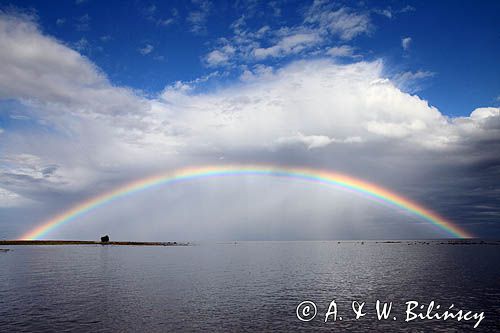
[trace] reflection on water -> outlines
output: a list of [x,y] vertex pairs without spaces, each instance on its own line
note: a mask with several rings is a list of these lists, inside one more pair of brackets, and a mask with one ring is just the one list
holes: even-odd
[[[491,331],[500,326],[500,247],[489,245],[444,245],[432,241],[430,245],[409,245],[405,242],[392,244],[368,242],[363,243],[333,242],[246,242],[235,244],[214,244],[183,247],[11,246],[12,251],[0,254],[0,332],[25,331],[234,331],[343,330],[350,328],[355,331],[375,330],[398,331],[471,331],[475,321],[420,321],[404,322],[405,302],[412,299],[426,304],[433,300],[447,307],[453,303],[455,307],[485,313],[485,318],[476,331]],[[372,309],[377,299],[393,302],[393,313],[399,320],[377,321],[374,310],[358,321],[354,320],[351,308],[351,300],[365,301]],[[305,300],[312,300],[318,305],[318,316],[310,322],[300,322],[295,315],[296,305]],[[334,298],[343,321],[323,323],[329,302]]]

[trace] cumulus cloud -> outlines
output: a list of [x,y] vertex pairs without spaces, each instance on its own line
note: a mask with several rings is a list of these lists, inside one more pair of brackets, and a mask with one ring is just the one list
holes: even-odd
[[99,69],[87,59],[75,51],[68,48],[56,40],[40,33],[35,23],[23,17],[0,15],[0,43],[2,47],[0,54],[0,98],[9,98],[50,105],[53,112],[64,106],[69,107],[65,112],[94,115],[109,115],[129,112],[131,104],[137,107],[138,99],[131,91],[125,88],[113,87]]
[[[26,158],[20,158],[20,153],[27,153],[53,164],[58,165],[61,159],[65,160],[61,172],[66,171],[70,174],[74,171],[82,176],[87,173],[81,165],[89,162],[87,156],[81,159],[72,155],[72,151],[78,150],[84,155],[100,145],[99,141],[110,149],[106,154],[112,152],[114,147],[127,145],[132,149],[137,146],[132,138],[139,132],[138,128],[145,128],[148,103],[129,89],[112,86],[107,79],[88,59],[54,39],[41,34],[34,22],[25,17],[0,15],[0,100],[17,100],[23,106],[9,116],[26,119],[32,123],[32,130],[26,133],[13,133],[2,142],[6,145],[4,156],[17,156],[17,167],[15,159],[9,158],[9,171],[3,170],[4,178],[30,180],[46,185],[48,180],[42,180],[25,171],[34,167],[26,168]],[[61,181],[70,184],[84,183],[87,178],[83,177],[79,180],[71,176]],[[8,144],[9,140],[17,143],[16,149],[13,144]],[[95,158],[100,159],[100,153],[96,153]],[[99,149],[103,153],[109,149]],[[119,154],[110,154],[118,158]],[[64,141],[70,145],[65,147]]]
[[[243,147],[249,145],[256,149],[260,147],[271,147],[273,142],[279,142],[281,138],[293,137],[298,133],[318,133],[328,139],[321,142],[331,142],[331,138],[358,136],[364,141],[380,140],[384,138],[405,136],[414,145],[433,145],[441,130],[447,131],[452,129],[446,118],[436,109],[417,97],[408,95],[400,90],[390,81],[381,79],[383,64],[379,62],[361,62],[349,65],[338,65],[326,60],[296,62],[274,72],[263,73],[261,78],[253,74],[251,83],[221,90],[216,94],[190,94],[184,90],[168,90],[160,100],[175,108],[175,105],[182,105],[184,111],[175,113],[180,115],[177,121],[190,128],[188,132],[196,137],[202,134],[204,147],[209,143],[219,149],[226,149],[228,144]],[[197,138],[189,146],[195,146]],[[164,108],[161,103],[155,107]]]
[[490,107],[484,107],[475,109],[471,114],[469,118],[474,122],[476,126],[480,126],[485,129],[489,129],[496,130],[500,129],[500,108]]
[[[195,86],[205,79],[176,83],[154,98],[146,98],[130,89],[112,85],[103,73],[86,58],[55,39],[42,34],[34,22],[24,17],[0,15],[0,103],[15,101],[19,104],[11,114],[26,117],[31,125],[30,129],[15,129],[2,132],[0,182],[3,197],[20,196],[43,204],[40,214],[52,215],[68,204],[90,196],[132,179],[184,165],[219,163],[222,158],[229,163],[260,162],[330,168],[380,182],[432,207],[447,216],[475,225],[478,215],[459,207],[472,200],[490,208],[473,208],[478,211],[498,214],[498,189],[490,187],[499,176],[497,152],[500,144],[499,108],[478,108],[467,117],[449,118],[422,98],[404,92],[393,79],[387,79],[383,61],[359,62],[342,65],[327,59],[295,61],[282,68],[252,67],[243,81],[208,91],[198,91]],[[297,221],[295,235],[300,235],[300,221],[307,218],[344,221],[346,214],[352,214],[350,221],[364,221],[368,215],[385,222],[384,214],[369,205],[337,197],[335,210],[326,209],[332,205],[319,205],[325,198],[323,191],[287,196],[294,184],[278,188],[274,182],[255,182],[247,180],[250,193],[269,193],[268,197],[256,196],[258,208],[248,212],[262,227],[270,216],[278,220],[284,217],[272,207],[290,207],[290,201],[319,210],[313,218],[306,208],[287,218]],[[171,206],[169,216],[185,223],[183,230],[197,230],[188,217],[193,210],[178,198],[188,195],[192,197],[216,196],[221,201],[242,209],[241,185],[230,183],[214,187],[200,188],[193,186],[162,193],[179,204]],[[163,231],[164,196],[160,202],[147,197],[148,219]],[[207,215],[201,220],[216,226],[220,205],[207,205],[199,210]],[[118,215],[94,216],[94,220],[115,221]],[[235,209],[226,219],[237,220],[240,209]],[[119,206],[130,215],[135,205]],[[135,233],[139,227],[129,226],[125,229]]]

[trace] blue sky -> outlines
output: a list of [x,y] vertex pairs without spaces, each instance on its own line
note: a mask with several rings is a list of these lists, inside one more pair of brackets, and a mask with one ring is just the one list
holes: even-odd
[[[192,1],[143,2],[137,1],[111,1],[104,3],[90,0],[80,1],[60,1],[56,4],[44,1],[2,1],[2,7],[32,12],[37,16],[42,30],[88,57],[105,72],[114,84],[128,86],[154,95],[176,81],[191,81],[217,71],[224,75],[213,84],[229,84],[241,74],[242,69],[228,66],[208,66],[204,60],[208,53],[216,49],[220,38],[232,39],[235,35],[233,26],[238,19],[245,18],[245,30],[254,32],[266,26],[275,31],[284,27],[304,27],[305,14],[312,2],[305,1],[261,2],[255,1],[227,2]],[[500,104],[500,68],[499,64],[500,44],[500,24],[498,19],[499,1],[412,1],[404,2],[382,1],[377,2],[331,2],[333,8],[350,7],[353,14],[366,15],[369,27],[353,37],[339,40],[338,36],[326,36],[323,41],[303,51],[274,58],[235,60],[236,64],[279,66],[296,59],[319,56],[330,47],[346,45],[355,49],[356,58],[344,57],[338,61],[344,61],[382,59],[387,64],[386,75],[392,77],[405,73],[420,73],[421,78],[411,87],[403,87],[424,98],[447,115],[468,115],[475,107]],[[262,46],[271,46],[274,41],[270,35],[259,40]],[[402,46],[403,38],[410,38],[406,51]]]
[[[500,236],[500,56],[499,1],[388,1],[384,2],[302,1],[251,1],[221,2],[205,0],[162,2],[124,1],[0,1],[0,238],[15,238],[37,224],[89,198],[136,179],[187,166],[258,163],[324,169],[343,173],[374,183],[407,196],[480,237]],[[281,180],[245,178],[231,180],[216,179],[151,191],[105,206],[59,229],[47,237],[92,239],[105,230],[115,238],[152,240],[179,239],[281,239],[430,238],[450,236],[411,215],[344,193]]]

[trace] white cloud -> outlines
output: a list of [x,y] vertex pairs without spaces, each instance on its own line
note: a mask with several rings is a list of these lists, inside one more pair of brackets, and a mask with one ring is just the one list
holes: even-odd
[[87,39],[83,37],[80,39],[75,43],[74,44],[74,48],[81,53],[86,52],[90,49],[90,45]]
[[112,39],[111,35],[103,35],[98,38],[103,42],[107,42],[111,40]]
[[327,55],[329,55],[333,57],[353,57],[354,55],[354,48],[348,45],[343,45],[341,46],[333,47],[329,48],[326,52]]
[[139,49],[139,52],[143,55],[147,55],[151,53],[154,49],[154,48],[155,47],[150,44],[146,44],[145,46]]
[[57,170],[57,166],[50,164],[46,163],[38,156],[30,154],[22,153],[23,154],[9,155],[5,156],[0,159],[2,165],[0,169],[3,173],[7,173],[14,174],[17,176],[25,176],[29,177],[33,179],[40,179],[47,178],[53,175]]
[[435,76],[435,73],[429,71],[419,70],[415,72],[409,71],[395,74],[392,78],[392,81],[400,88],[411,93],[419,92],[422,88],[421,84],[423,80],[431,78]]
[[209,67],[213,67],[222,65],[227,64],[230,58],[234,55],[235,51],[235,49],[230,45],[225,45],[219,49],[215,50],[214,50],[208,54],[207,55],[205,59],[206,63]]
[[86,31],[90,30],[90,25],[91,17],[87,14],[85,14],[76,19],[75,27],[77,31]]
[[280,3],[279,5],[278,1],[269,1],[268,3],[269,7],[273,10],[273,15],[276,17],[280,17],[282,13],[282,11],[280,7],[279,8]]
[[398,11],[401,13],[403,13],[412,12],[416,10],[416,9],[410,5],[407,5]]
[[500,117],[500,108],[488,107],[484,107],[482,108],[478,108],[473,111],[470,116],[471,119],[478,120],[482,120],[490,118]]
[[[333,142],[342,143],[342,138],[356,137],[356,141],[365,143],[402,137],[413,146],[440,149],[447,145],[453,144],[455,128],[440,112],[416,96],[409,95],[401,91],[390,81],[381,77],[383,66],[381,62],[368,63],[364,62],[348,65],[337,65],[325,60],[297,62],[274,72],[268,72],[261,77],[250,71],[244,78],[249,84],[221,90],[213,94],[192,94],[180,91],[168,91],[156,106],[164,112],[179,115],[171,125],[177,128],[176,132],[184,132],[189,147],[193,148],[222,150],[231,149],[273,149],[273,142],[280,144],[299,141],[314,147]],[[446,142],[441,139],[448,136],[452,139]],[[309,133],[301,136],[296,133]]]
[[175,21],[175,19],[173,18],[168,18],[166,19],[161,19],[157,21],[157,23],[158,25],[166,27],[167,26],[172,25]]
[[298,143],[303,144],[309,149],[320,148],[328,145],[334,141],[334,140],[324,135],[303,135],[300,131],[297,135],[288,137],[278,138],[276,141],[278,145],[293,145]]
[[419,70],[416,72],[412,72],[410,71],[397,74],[394,78],[397,81],[401,80],[401,81],[422,79],[432,77],[436,74],[435,73],[428,71]]
[[260,64],[255,64],[252,69],[247,68],[246,66],[240,77],[241,82],[242,81],[249,81],[259,79],[264,79],[265,77],[272,78],[274,73],[274,71],[273,67]]
[[253,55],[258,59],[264,59],[268,57],[279,57],[284,56],[290,54],[298,53],[304,49],[311,45],[317,44],[321,39],[318,34],[312,33],[296,33],[298,34],[289,35],[284,37],[276,44],[270,47],[266,48],[257,48],[253,50]]
[[292,146],[297,144],[301,144],[305,146],[308,150],[312,149],[325,147],[333,143],[361,143],[362,139],[359,137],[354,137],[350,136],[343,139],[338,139],[329,137],[325,135],[305,135],[299,132],[295,136],[283,137],[277,139],[276,142],[278,146]]
[[209,66],[214,66],[226,63],[229,58],[229,55],[219,50],[215,50],[211,52],[206,56],[206,61]]
[[189,13],[186,19],[191,26],[191,32],[197,34],[206,33],[206,23],[212,7],[212,2],[205,0],[192,0],[192,4],[197,8]]
[[404,50],[407,51],[409,50],[412,40],[412,38],[410,37],[406,37],[401,39],[401,45]]
[[384,16],[390,19],[394,18],[396,15],[410,12],[415,11],[415,8],[409,5],[406,6],[400,9],[396,9],[389,7],[388,7],[384,9],[374,9],[373,12],[380,15]]
[[149,21],[157,25],[158,26],[166,27],[171,25],[175,22],[176,22],[177,11],[175,8],[171,8],[170,13],[171,11],[172,17],[166,18],[162,18],[160,15],[163,13],[159,13],[157,6],[154,4],[152,4],[143,8],[142,9],[142,15]]
[[336,10],[334,8],[334,4],[321,1],[315,1],[312,7],[308,10],[305,21],[309,23],[318,24],[320,30],[327,33],[338,36],[343,40],[351,40],[359,35],[368,33],[372,30],[369,15],[365,13],[356,13],[348,8],[344,7]]
[[[5,136],[3,156],[23,156],[19,153],[35,156],[46,162],[35,170],[40,170],[47,165],[60,165],[59,181],[65,183],[68,189],[77,184],[82,184],[93,178],[94,171],[83,165],[110,165],[121,159],[119,151],[127,146],[132,150],[137,150],[133,137],[146,128],[148,103],[129,89],[112,86],[104,75],[86,58],[54,39],[43,35],[39,32],[36,24],[25,17],[0,15],[0,99],[10,99],[19,101],[25,106],[25,115],[20,109],[15,112],[14,117],[29,118],[44,130],[38,132],[36,127],[26,133],[14,133]],[[17,162],[10,160],[8,174],[17,182],[24,180],[29,181],[39,179],[27,171],[25,158]],[[45,187],[49,180],[45,178],[35,186]],[[72,151],[80,151],[76,156],[72,156]],[[73,173],[80,175],[79,179],[74,177]],[[67,143],[74,148],[65,147]],[[58,140],[61,135],[64,139]]]
[[30,203],[30,201],[14,192],[8,190],[0,187],[0,208],[5,207],[12,207],[24,205]]
[[413,120],[415,121],[403,122],[398,122],[394,123],[387,121],[370,121],[366,122],[365,126],[368,131],[385,137],[396,138],[403,138],[416,132],[424,131],[427,127],[426,123],[421,120]]
[[[124,113],[124,104],[120,105],[120,99],[126,104],[137,101],[129,90],[121,88],[115,88],[111,86],[106,78],[95,65],[75,51],[65,46],[53,38],[41,34],[34,22],[28,20],[24,17],[0,15],[0,98],[12,98],[26,101],[50,103],[52,111],[58,110],[58,106],[71,106],[71,112],[108,114],[111,112]],[[113,111],[109,107],[114,104]]]
[[392,13],[391,9],[387,8],[385,9],[375,9],[374,12],[378,14],[386,17],[390,19],[393,17],[393,13]]
[[[106,80],[96,67],[86,59],[76,52],[64,46],[55,39],[40,34],[35,23],[20,17],[0,15],[0,43],[1,47],[0,58],[0,97],[28,99],[39,99],[52,102],[67,101],[73,98],[78,99],[76,90],[85,85],[89,86],[102,87]],[[33,76],[35,72],[38,76],[35,81]],[[75,91],[70,90],[74,87]]]
[[[334,4],[316,0],[305,12],[303,21],[293,26],[283,26],[278,29],[272,29],[269,25],[265,25],[256,30],[250,30],[246,23],[248,17],[242,16],[230,25],[235,35],[223,39],[223,45],[230,45],[234,51],[230,56],[221,51],[219,44],[206,55],[205,59],[212,57],[215,61],[211,62],[206,61],[207,65],[213,67],[219,64],[223,66],[241,64],[255,63],[268,58],[278,58],[298,54],[320,54],[326,52],[326,43],[331,43],[335,40],[350,40],[360,35],[370,33],[372,26],[368,13],[355,11],[346,7],[338,8]],[[337,49],[332,47],[333,56],[346,56],[349,51],[348,46],[341,46]]]

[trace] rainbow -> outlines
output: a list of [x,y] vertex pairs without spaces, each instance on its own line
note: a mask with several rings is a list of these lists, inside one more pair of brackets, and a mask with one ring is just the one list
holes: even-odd
[[473,238],[471,234],[428,209],[396,193],[377,185],[343,174],[324,170],[266,165],[214,165],[216,166],[193,167],[184,168],[148,177],[134,181],[84,201],[56,216],[43,222],[20,237],[21,239],[32,240],[44,237],[55,228],[74,220],[90,211],[123,197],[157,186],[201,178],[221,176],[235,176],[244,175],[263,176],[284,177],[333,186],[365,195],[375,200],[407,211],[427,221],[445,231],[451,236],[461,238]]

